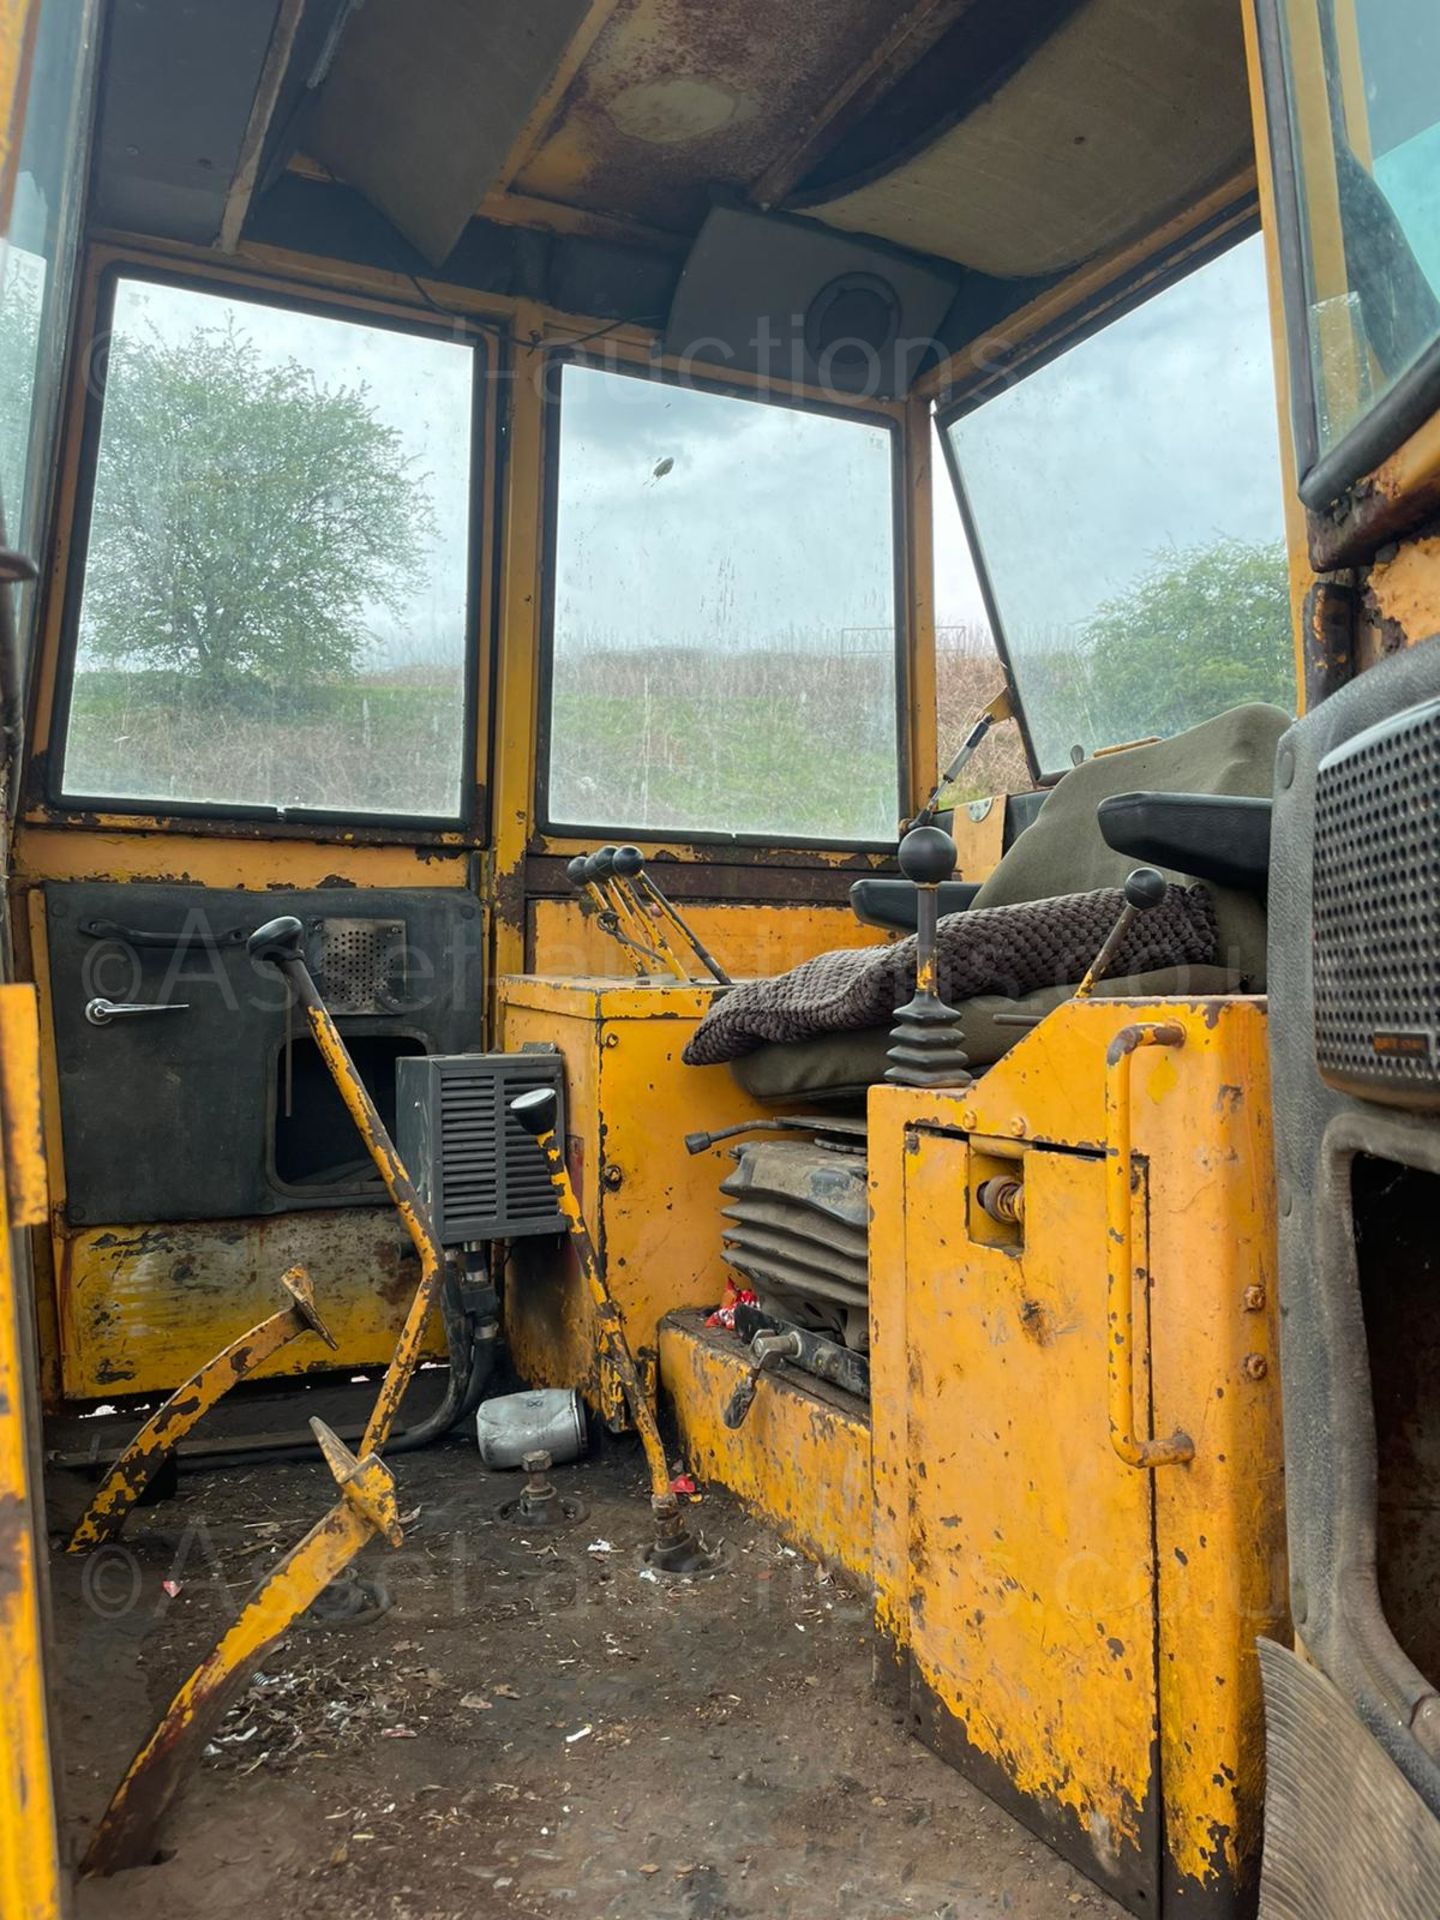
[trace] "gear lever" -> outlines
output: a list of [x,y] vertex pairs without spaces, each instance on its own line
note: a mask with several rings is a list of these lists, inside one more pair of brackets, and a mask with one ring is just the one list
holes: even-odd
[[935,825],[913,827],[900,841],[898,855],[901,871],[917,889],[916,988],[912,1001],[896,1010],[885,1079],[890,1084],[922,1088],[965,1087],[973,1081],[962,1045],[961,1015],[941,999],[938,990],[937,926],[939,885],[954,874],[957,849],[952,837]]
[[678,1574],[714,1572],[723,1563],[685,1525],[677,1494],[673,1491],[663,1441],[628,1342],[621,1313],[608,1287],[605,1273],[579,1205],[555,1131],[558,1103],[554,1088],[539,1088],[511,1100],[509,1111],[538,1143],[583,1276],[595,1307],[599,1340],[617,1373],[643,1446],[651,1481],[655,1540],[646,1557],[656,1571]]

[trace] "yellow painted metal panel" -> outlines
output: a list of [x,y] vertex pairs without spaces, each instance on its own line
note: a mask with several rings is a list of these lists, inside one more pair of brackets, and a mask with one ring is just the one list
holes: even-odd
[[[1062,1717],[1051,1704],[1050,1663],[1087,1617],[1102,1621],[1155,1713],[1160,1770],[1140,1830],[1162,1836],[1166,1896],[1238,1912],[1254,1894],[1263,1785],[1263,1718],[1254,1641],[1262,1633],[1288,1640],[1280,1415],[1274,1298],[1275,1216],[1264,1002],[1241,999],[1067,1004],[970,1089],[944,1095],[876,1088],[870,1098],[876,1621],[919,1685],[919,1725],[1049,1836],[1074,1849],[1071,1810],[1103,1727],[1107,1768],[1132,1750],[1108,1698],[1117,1676],[1071,1656]],[[1131,1057],[1136,1410],[1153,1434],[1183,1429],[1196,1443],[1193,1461],[1144,1470],[1122,1464],[1111,1445],[1106,1414],[1105,1056],[1120,1029],[1133,1022],[1178,1026],[1182,1043]],[[1016,1158],[1024,1173],[1023,1247],[997,1245],[994,1222],[966,1215],[970,1154]],[[1153,1643],[1142,1674],[1124,1602],[1137,1568],[1128,1499],[1154,1509]],[[999,1618],[976,1621],[985,1573],[992,1594],[1008,1573],[1019,1589]],[[1057,1565],[1056,1527],[1074,1551]]]
[[[725,1289],[719,1185],[728,1166],[723,1146],[692,1157],[684,1149],[684,1134],[766,1115],[722,1067],[689,1068],[679,1056],[712,995],[707,988],[516,978],[499,982],[502,1046],[511,1051],[529,1042],[553,1042],[565,1057],[567,1160],[588,1223],[607,1265],[607,1278],[635,1350],[654,1348],[660,1318],[675,1307],[713,1305]],[[507,1334],[521,1375],[537,1384],[579,1386],[591,1405],[618,1421],[620,1408],[599,1361],[591,1302],[568,1246],[533,1239],[513,1247],[506,1307]]]
[[1260,1843],[1264,1745],[1257,1635],[1289,1643],[1275,1256],[1275,1209],[1266,1018],[1255,1002],[1230,1006],[1214,1027],[1191,1024],[1179,1055],[1154,1062],[1149,1099],[1136,1106],[1134,1147],[1148,1161],[1150,1301],[1155,1432],[1181,1427],[1196,1441],[1191,1465],[1155,1475],[1165,1835],[1173,1870],[1188,1882],[1217,1889],[1253,1882]]
[[943,1750],[960,1750],[982,1780],[992,1771],[1036,1805],[1046,1825],[1075,1825],[1103,1872],[1142,1885],[1153,1876],[1154,1596],[1149,1479],[1120,1463],[1110,1446],[1106,1408],[1105,1217],[1103,1166],[1094,1158],[1037,1150],[1025,1155],[1026,1217],[1055,1229],[1030,1233],[1020,1255],[971,1242],[965,1224],[968,1143],[960,1137],[923,1131],[905,1157],[906,1267],[905,1350],[910,1406],[907,1546],[911,1567],[910,1655],[923,1713]]
[[[334,1354],[317,1341],[288,1347],[256,1371],[258,1378],[389,1363],[420,1274],[404,1230],[389,1209],[368,1207],[227,1221],[102,1226],[60,1235],[55,1239],[63,1389],[67,1397],[82,1398],[172,1389],[248,1327],[274,1311],[281,1274],[294,1265],[304,1265],[313,1279],[317,1308],[337,1341]],[[426,1355],[444,1354],[438,1325],[431,1326]]]
[[722,1410],[748,1365],[747,1351],[733,1334],[705,1329],[698,1315],[681,1314],[662,1321],[659,1346],[661,1383],[673,1402],[686,1459],[701,1479],[723,1485],[790,1542],[825,1563],[840,1568],[867,1590],[871,1583],[870,1425],[858,1406],[843,1406],[796,1376],[763,1375],[744,1426],[737,1432],[724,1427]]
[[[15,1180],[8,1164],[0,1198],[0,1913],[8,1920],[60,1920],[62,1885],[47,1718],[42,1572],[37,1535],[41,1521],[36,1506],[36,1442],[29,1422],[35,1406],[29,1356],[33,1339],[25,1269],[17,1257],[17,1215],[13,1197],[35,1187],[34,1172],[23,1169]],[[38,1097],[33,1081],[26,1096],[11,1077],[8,1059],[4,1089],[7,1137],[37,1145],[39,1134]],[[6,985],[0,989],[4,1015],[0,1038],[8,1052],[26,1018],[33,1028],[27,1051],[33,1053],[34,999],[28,988]],[[20,1114],[13,1103],[24,1098],[27,1110]]]
[[[834,949],[882,944],[888,937],[882,929],[863,927],[847,904],[784,903],[754,904],[685,904],[681,911],[718,962],[736,978],[773,975],[817,954]],[[529,906],[531,948],[535,972],[562,975],[628,975],[625,952],[570,900],[539,900]]]

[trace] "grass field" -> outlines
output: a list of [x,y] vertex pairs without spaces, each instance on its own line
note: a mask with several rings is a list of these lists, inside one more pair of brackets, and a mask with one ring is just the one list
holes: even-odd
[[[850,840],[888,840],[896,827],[895,700],[889,653],[591,648],[569,650],[556,664],[551,742],[551,816],[557,820],[626,830],[696,829]],[[65,769],[66,791],[79,796],[447,816],[459,813],[464,707],[458,668],[418,665],[343,682],[287,689],[248,684],[208,691],[184,676],[150,671],[89,671],[76,675]],[[1000,684],[1000,672],[982,637],[958,629],[938,654],[938,708],[942,760]],[[1014,727],[999,728],[971,768],[976,795],[1028,783]]]

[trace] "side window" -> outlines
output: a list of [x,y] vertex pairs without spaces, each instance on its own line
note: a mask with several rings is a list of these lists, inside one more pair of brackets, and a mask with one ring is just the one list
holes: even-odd
[[893,445],[887,426],[572,364],[561,371],[551,550],[548,818],[552,825],[592,829],[727,833],[848,844],[893,841],[899,805]]
[[1180,731],[1246,701],[1268,701],[1294,711],[1294,661],[1269,313],[1259,236],[1239,244],[946,425],[948,439],[1041,772],[1064,771],[1074,753]]
[[[934,452],[933,521],[936,644],[937,772],[945,770],[966,738],[979,712],[1004,688],[1005,678],[975,564],[936,432]],[[1019,726],[1012,718],[992,728],[953,786],[957,800],[1030,791],[1033,780]]]
[[96,31],[94,0],[46,0],[38,12],[31,81],[18,162],[0,297],[0,494],[9,544],[33,555],[57,431],[60,374],[76,252],[76,236],[87,156],[85,110]]
[[125,276],[115,282],[99,433],[79,588],[63,767],[63,797],[111,805],[455,821],[463,817],[468,739],[472,410],[478,348],[421,334]]

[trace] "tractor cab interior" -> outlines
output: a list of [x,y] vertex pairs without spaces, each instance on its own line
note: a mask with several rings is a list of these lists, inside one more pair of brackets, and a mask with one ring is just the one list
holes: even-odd
[[[389,1920],[592,1906],[610,1915],[997,1913],[1253,1914],[1260,1884],[1265,1736],[1258,1640],[1290,1647],[1270,1052],[1275,913],[1295,900],[1273,824],[1297,711],[1391,645],[1425,589],[1400,509],[1429,483],[1392,472],[1351,524],[1306,485],[1405,373],[1440,287],[1440,224],[1337,286],[1317,235],[1419,191],[1357,137],[1315,172],[1303,260],[1295,157],[1405,38],[1363,0],[789,0],[491,0],[30,0],[13,54],[17,120],[0,334],[6,645],[4,1109],[16,1332],[12,1480],[35,1558],[8,1616],[25,1816],[0,1814],[3,1920],[279,1910]],[[1300,362],[1325,399],[1323,446],[1290,405]],[[1416,83],[1404,125],[1433,129],[1437,101]],[[1355,316],[1380,305],[1392,320],[1361,353]]]

